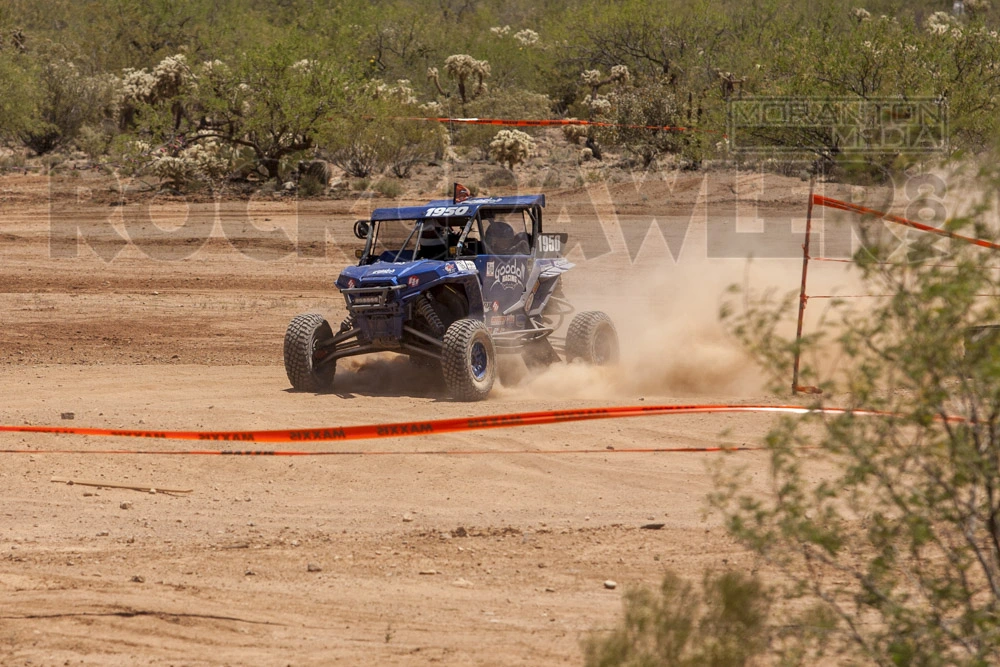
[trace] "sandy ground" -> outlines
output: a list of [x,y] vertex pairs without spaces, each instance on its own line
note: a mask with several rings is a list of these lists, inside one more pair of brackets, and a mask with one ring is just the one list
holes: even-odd
[[[758,568],[758,563],[729,539],[704,504],[719,454],[632,454],[623,448],[756,444],[774,418],[760,415],[702,415],[577,423],[426,438],[394,438],[358,443],[310,443],[315,451],[360,450],[369,454],[296,458],[44,453],[55,448],[181,450],[190,443],[0,433],[0,449],[33,449],[37,454],[0,454],[0,664],[11,665],[560,664],[580,664],[582,638],[617,622],[623,589],[657,584],[668,567],[696,580],[708,568]],[[714,230],[734,211],[746,233],[757,231],[762,217],[799,232],[805,217],[806,183],[771,176],[734,190],[732,177],[687,175],[677,181],[549,192],[548,230],[570,232],[576,269],[566,276],[566,293],[581,308],[603,307],[615,318],[623,344],[622,366],[610,372],[561,365],[515,386],[499,386],[483,404],[454,403],[392,356],[344,362],[331,395],[292,393],[280,362],[284,327],[296,313],[317,310],[338,322],[345,310],[331,283],[358,246],[348,230],[372,201],[255,201],[216,216],[211,203],[162,198],[118,204],[100,180],[51,184],[36,175],[0,179],[0,423],[175,429],[297,428],[634,403],[781,402],[715,322],[722,291],[732,281],[797,289],[801,256],[745,261],[768,242],[711,250]],[[193,490],[175,495],[51,483],[53,477]],[[836,265],[817,272],[811,285],[819,292],[850,288],[850,278]],[[765,484],[766,458],[760,452],[729,455]],[[420,451],[459,449],[482,452],[455,456]],[[590,454],[529,453],[583,447]],[[797,246],[779,233],[772,247]],[[662,231],[643,234],[655,216]]]

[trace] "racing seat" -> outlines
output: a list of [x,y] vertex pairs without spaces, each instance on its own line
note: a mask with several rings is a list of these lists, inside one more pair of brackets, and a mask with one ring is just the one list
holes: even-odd
[[520,232],[515,235],[513,244],[511,254],[523,254],[525,255],[530,254],[530,242],[528,234],[525,232]]

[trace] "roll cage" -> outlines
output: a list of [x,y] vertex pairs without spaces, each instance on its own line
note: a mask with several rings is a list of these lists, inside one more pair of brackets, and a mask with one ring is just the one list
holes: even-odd
[[[506,248],[492,248],[490,240],[490,227],[518,215],[524,231],[518,233],[516,222],[512,233],[522,244],[523,251],[515,254],[532,254],[536,240],[542,232],[542,209],[544,197],[542,201],[528,205],[479,205],[462,212],[462,206],[438,207],[410,207],[399,209],[377,209],[371,219],[365,245],[360,256],[359,265],[371,264],[380,261],[399,263],[423,258],[436,259],[468,258],[483,255],[495,255],[514,254]],[[387,224],[405,224],[414,223],[401,241],[386,233]],[[441,257],[427,247],[447,248]],[[388,212],[399,211],[395,216]],[[380,243],[383,249],[377,253]]]

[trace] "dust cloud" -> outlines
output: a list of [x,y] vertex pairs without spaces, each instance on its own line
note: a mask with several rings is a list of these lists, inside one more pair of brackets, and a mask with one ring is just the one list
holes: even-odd
[[[759,396],[766,390],[764,375],[719,320],[719,308],[731,296],[725,292],[729,285],[751,279],[751,287],[762,279],[763,267],[748,267],[744,262],[730,261],[672,265],[635,271],[623,282],[590,289],[583,294],[577,289],[571,299],[581,310],[605,310],[614,321],[620,341],[621,357],[618,366],[592,367],[579,363],[560,363],[524,378],[517,389],[548,397],[613,399],[647,395],[702,398],[712,396],[735,398]],[[767,281],[782,290],[793,287],[798,277],[793,263],[781,262],[782,266],[768,269]]]

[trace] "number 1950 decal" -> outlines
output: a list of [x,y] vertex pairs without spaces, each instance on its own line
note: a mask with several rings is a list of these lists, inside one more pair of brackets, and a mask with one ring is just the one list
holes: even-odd
[[543,234],[538,237],[536,249],[543,254],[558,254],[562,252],[565,243],[568,238],[568,234],[558,233],[552,234]]
[[461,206],[433,207],[426,210],[425,217],[436,217],[459,216],[468,213],[470,206]]

